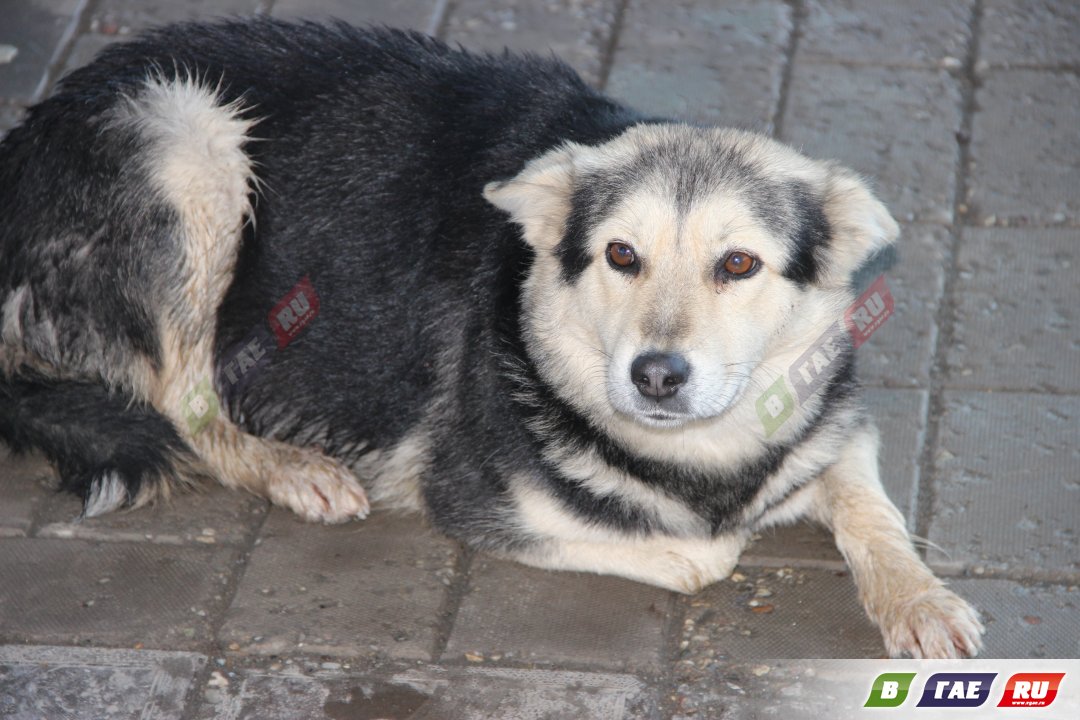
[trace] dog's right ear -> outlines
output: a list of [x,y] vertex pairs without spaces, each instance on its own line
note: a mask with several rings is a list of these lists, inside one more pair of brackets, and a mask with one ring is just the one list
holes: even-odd
[[487,183],[483,192],[485,198],[495,206],[509,213],[511,219],[522,227],[525,240],[534,247],[540,249],[552,249],[560,242],[566,219],[570,211],[575,172],[575,161],[584,147],[573,143],[567,143],[529,162],[518,175],[508,180]]

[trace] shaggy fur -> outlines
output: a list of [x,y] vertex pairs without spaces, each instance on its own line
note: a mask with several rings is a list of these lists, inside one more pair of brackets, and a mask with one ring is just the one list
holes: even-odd
[[[479,548],[539,566],[617,574],[688,593],[728,575],[753,530],[808,515],[830,525],[891,653],[946,657],[976,652],[981,628],[970,606],[944,588],[920,560],[877,477],[877,434],[860,404],[851,341],[836,340],[820,386],[778,429],[763,428],[756,401],[840,317],[853,299],[851,277],[867,257],[894,241],[898,226],[856,175],[756,135],[645,119],[592,90],[559,61],[518,55],[474,56],[413,33],[264,21],[169,27],[105,51],[92,65],[72,73],[0,146],[0,437],[15,448],[43,450],[91,515],[142,502],[204,475],[266,496],[311,519],[333,522],[366,515],[369,501],[421,511],[441,531]],[[733,258],[753,265],[746,273],[731,271]]]

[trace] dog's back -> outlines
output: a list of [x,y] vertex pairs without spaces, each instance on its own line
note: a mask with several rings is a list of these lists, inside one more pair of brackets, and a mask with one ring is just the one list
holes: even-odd
[[[85,497],[90,515],[146,499],[207,471],[220,476],[266,475],[287,450],[276,445],[271,458],[226,419],[228,413],[254,433],[321,448],[349,463],[361,453],[400,440],[430,406],[441,357],[465,346],[464,334],[483,334],[473,309],[492,306],[490,275],[521,266],[527,252],[497,211],[482,200],[483,182],[515,173],[524,163],[570,135],[582,141],[603,141],[624,129],[630,115],[586,87],[572,70],[553,59],[470,56],[416,33],[268,21],[174,26],[109,49],[90,65],[66,77],[56,95],[40,105],[0,145],[0,306],[2,313],[0,437],[17,448],[39,447],[59,466],[66,485]],[[216,382],[226,411],[209,430],[190,423],[190,395],[217,377],[222,354],[265,321],[268,310],[303,276],[313,284],[324,317],[254,379],[241,385]],[[320,489],[310,503],[283,490],[285,502],[313,517],[326,517]],[[339,468],[322,468],[322,474],[341,480]],[[513,272],[503,285],[513,291]]]

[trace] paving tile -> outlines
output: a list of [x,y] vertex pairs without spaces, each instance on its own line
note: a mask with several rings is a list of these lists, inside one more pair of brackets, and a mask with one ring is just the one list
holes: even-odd
[[411,28],[428,32],[432,30],[433,15],[438,0],[399,0],[392,2],[380,0],[277,0],[273,4],[272,13],[273,17],[286,18],[320,19],[337,18],[356,25],[383,24],[394,27]]
[[959,129],[961,100],[958,81],[946,72],[866,66],[823,65],[806,63],[797,55],[783,127],[783,139],[811,156],[839,160],[869,177],[894,217],[902,221],[922,221],[947,224],[952,221],[956,169],[959,157],[956,135]]
[[552,52],[570,64],[589,82],[595,84],[599,83],[604,53],[609,46],[617,5],[616,0],[547,0],[540,2],[525,0],[454,0],[446,24],[445,36],[448,42],[461,44],[470,49],[499,51],[507,47],[516,51],[528,51],[546,55]]
[[190,20],[210,20],[232,17],[253,16],[260,5],[260,0],[184,0],[180,3],[173,0],[99,0],[93,6],[89,30],[110,35],[125,35],[167,23]]
[[913,522],[920,479],[918,464],[925,444],[926,418],[929,399],[927,392],[868,389],[863,393],[869,409],[876,421],[880,433],[881,445],[879,465],[882,484],[888,496],[913,527]]
[[11,455],[4,446],[0,443],[0,536],[24,536],[30,531],[37,508],[48,501],[55,492],[52,487],[56,477],[51,468],[42,456],[34,454],[15,456]]
[[686,612],[680,640],[677,667],[691,664],[698,670],[720,672],[729,659],[746,660],[787,658],[881,658],[885,652],[880,633],[867,617],[858,599],[854,583],[846,572],[790,568],[770,569],[742,568],[736,580],[727,580],[712,586],[694,596],[682,599]]
[[857,373],[863,384],[905,388],[927,388],[930,384],[930,372],[937,340],[937,316],[944,291],[945,277],[953,234],[947,227],[928,224],[904,224],[897,242],[897,262],[883,272],[894,301],[894,312],[858,351]]
[[982,81],[976,95],[977,111],[974,115],[968,188],[969,218],[979,225],[1080,223],[1080,194],[1075,191],[1080,184],[1080,143],[1076,143],[1076,119],[1080,114],[1080,75],[1068,72],[1056,73],[1023,70],[1001,71],[990,72]]
[[483,557],[473,563],[469,589],[462,602],[443,658],[458,659],[469,656],[523,662],[592,667],[613,670],[658,670],[663,664],[663,630],[673,597],[665,590],[619,578],[582,573],[547,571]]
[[[908,520],[909,527],[913,527],[919,480],[919,461],[924,443],[928,396],[925,391],[907,391],[867,389],[864,394],[869,410],[876,420],[881,438],[881,449],[879,460],[882,483],[888,496]],[[800,567],[821,567],[840,570],[845,562],[837,549],[831,532],[816,524],[805,522],[765,530],[745,552],[740,561],[740,565],[773,567],[789,565]]]
[[359,676],[339,672],[291,673],[254,670],[243,671],[227,687],[206,691],[199,719],[229,718],[233,720],[289,720],[300,717],[310,720],[340,720],[344,718],[408,718],[412,720],[474,720],[497,718],[587,718],[599,720],[645,719],[657,717],[655,692],[634,676],[593,673],[495,668],[450,668],[422,667],[392,672],[385,671]]
[[121,35],[107,35],[95,33],[85,33],[78,36],[73,45],[64,64],[64,74],[90,63],[98,53],[111,44],[129,39]]
[[965,56],[969,39],[973,0],[908,0],[899,3],[894,0],[809,0],[805,6],[805,16],[801,26],[800,50],[804,52],[804,61],[839,61],[851,63],[920,67],[959,66]]
[[254,529],[261,523],[268,508],[266,501],[246,493],[227,489],[219,484],[209,484],[191,491],[177,492],[170,499],[146,507],[116,512],[93,518],[80,518],[81,503],[77,497],[68,493],[55,493],[42,504],[37,516],[37,536],[46,537],[114,541],[142,541],[166,544],[185,544],[189,543],[235,545],[246,543]]
[[34,100],[43,89],[49,67],[54,61],[62,43],[75,29],[76,15],[83,3],[78,0],[34,0],[34,2],[18,2],[6,4],[3,11],[3,21],[0,25],[0,55],[10,60],[0,65],[0,97],[25,101]]
[[985,0],[981,27],[980,50],[981,59],[991,64],[1017,67],[1041,65],[1056,66],[1080,63],[1080,45],[1076,42],[1080,34],[1080,5],[1073,0]]
[[929,550],[930,562],[950,571],[968,568],[1050,578],[1080,578],[1080,455],[1080,397],[1006,393],[948,392],[940,442],[935,454],[935,499],[928,537],[945,551]]
[[987,629],[984,639],[985,646],[980,658],[1080,658],[1080,633],[1077,629],[1080,616],[1080,589],[1076,586],[1054,586],[989,579],[958,579],[950,582],[950,587],[974,605],[979,611]]
[[179,720],[184,712],[186,695],[197,673],[205,665],[206,657],[192,653],[60,647],[28,647],[0,646],[0,716],[19,718],[63,718],[67,720],[125,720]]
[[237,554],[224,548],[181,548],[129,543],[100,543],[72,540],[9,538],[0,541],[0,642],[54,643],[130,647],[138,643],[148,648],[191,649],[208,640],[213,618],[221,609],[221,595],[234,570]]
[[1058,229],[991,229],[967,230],[960,248],[954,317],[954,339],[948,350],[948,386],[963,388],[1031,390],[1053,392],[1080,392],[1080,289],[1073,266],[1080,248],[1080,228]]
[[23,105],[15,103],[5,103],[0,100],[0,139],[1,141],[8,131],[18,125],[21,121],[25,113],[25,109]]
[[342,656],[373,655],[428,660],[434,650],[439,620],[456,557],[456,545],[424,529],[419,518],[378,513],[363,521],[331,527],[306,523],[286,511],[274,510],[266,523],[221,632],[224,643],[237,642],[244,653],[280,654],[296,650]]
[[742,127],[770,133],[780,94],[786,48],[793,25],[789,6],[779,0],[764,2],[748,0],[720,3],[697,0],[658,3],[647,0],[631,0],[627,5],[606,91],[645,113],[708,124]]

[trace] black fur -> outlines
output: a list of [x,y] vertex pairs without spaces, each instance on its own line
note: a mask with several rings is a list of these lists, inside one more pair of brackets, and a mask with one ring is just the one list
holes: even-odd
[[135,499],[144,483],[176,478],[175,468],[181,463],[193,463],[194,455],[171,423],[152,408],[118,392],[111,392],[99,383],[54,380],[30,374],[9,378],[0,377],[0,437],[15,453],[39,448],[58,470],[63,488],[86,500],[95,481],[100,481],[109,473],[115,473],[123,482],[129,503]]
[[[112,364],[159,356],[151,319],[161,312],[155,283],[175,257],[174,216],[144,189],[145,179],[128,159],[140,149],[96,132],[120,94],[135,93],[151,68],[166,80],[189,73],[218,82],[223,102],[239,102],[258,123],[246,149],[256,165],[260,189],[232,283],[218,314],[217,359],[264,324],[267,312],[301,277],[308,276],[320,298],[320,313],[298,338],[243,384],[218,388],[233,419],[249,432],[299,444],[316,442],[329,454],[350,462],[363,449],[389,448],[419,426],[428,432],[433,457],[422,487],[430,518],[443,530],[482,547],[513,547],[529,541],[514,529],[507,477],[524,472],[543,478],[568,507],[598,522],[644,533],[663,526],[652,514],[592,495],[540,459],[545,442],[595,449],[608,463],[693,506],[717,533],[728,528],[792,446],[767,447],[744,467],[710,474],[641,459],[604,436],[543,387],[519,333],[520,283],[534,259],[516,227],[481,197],[485,182],[514,176],[529,161],[566,140],[593,145],[613,139],[641,118],[591,89],[557,60],[518,55],[484,56],[463,53],[415,33],[262,20],[248,23],[173,26],[105,51],[94,63],[66,77],[56,96],[39,105],[0,149],[0,303],[27,281],[49,310],[64,318],[57,356],[44,359],[86,382],[7,379],[0,391],[9,402],[0,415],[0,438],[16,447],[40,447],[59,466],[68,486],[86,495],[87,479],[111,464],[124,472],[132,498],[143,479],[166,469],[187,448],[166,419],[91,380]],[[769,184],[735,153],[694,159],[663,147],[613,176],[580,178],[566,235],[559,248],[566,280],[572,282],[590,262],[582,249],[586,231],[629,181],[646,177],[656,163],[691,163],[676,193],[681,207],[706,185],[723,181],[750,188],[764,214],[787,208],[779,223],[800,249],[789,275],[803,283],[815,278],[814,254],[828,239],[820,208],[799,188]],[[82,284],[64,286],[64,262],[89,247],[94,261],[74,275]],[[828,402],[845,398],[849,384],[846,369],[826,392]],[[555,424],[553,436],[534,432],[538,413]],[[33,326],[35,306],[26,307],[23,325]],[[103,296],[124,299],[122,305],[100,304]],[[101,293],[99,283],[124,291]]]

